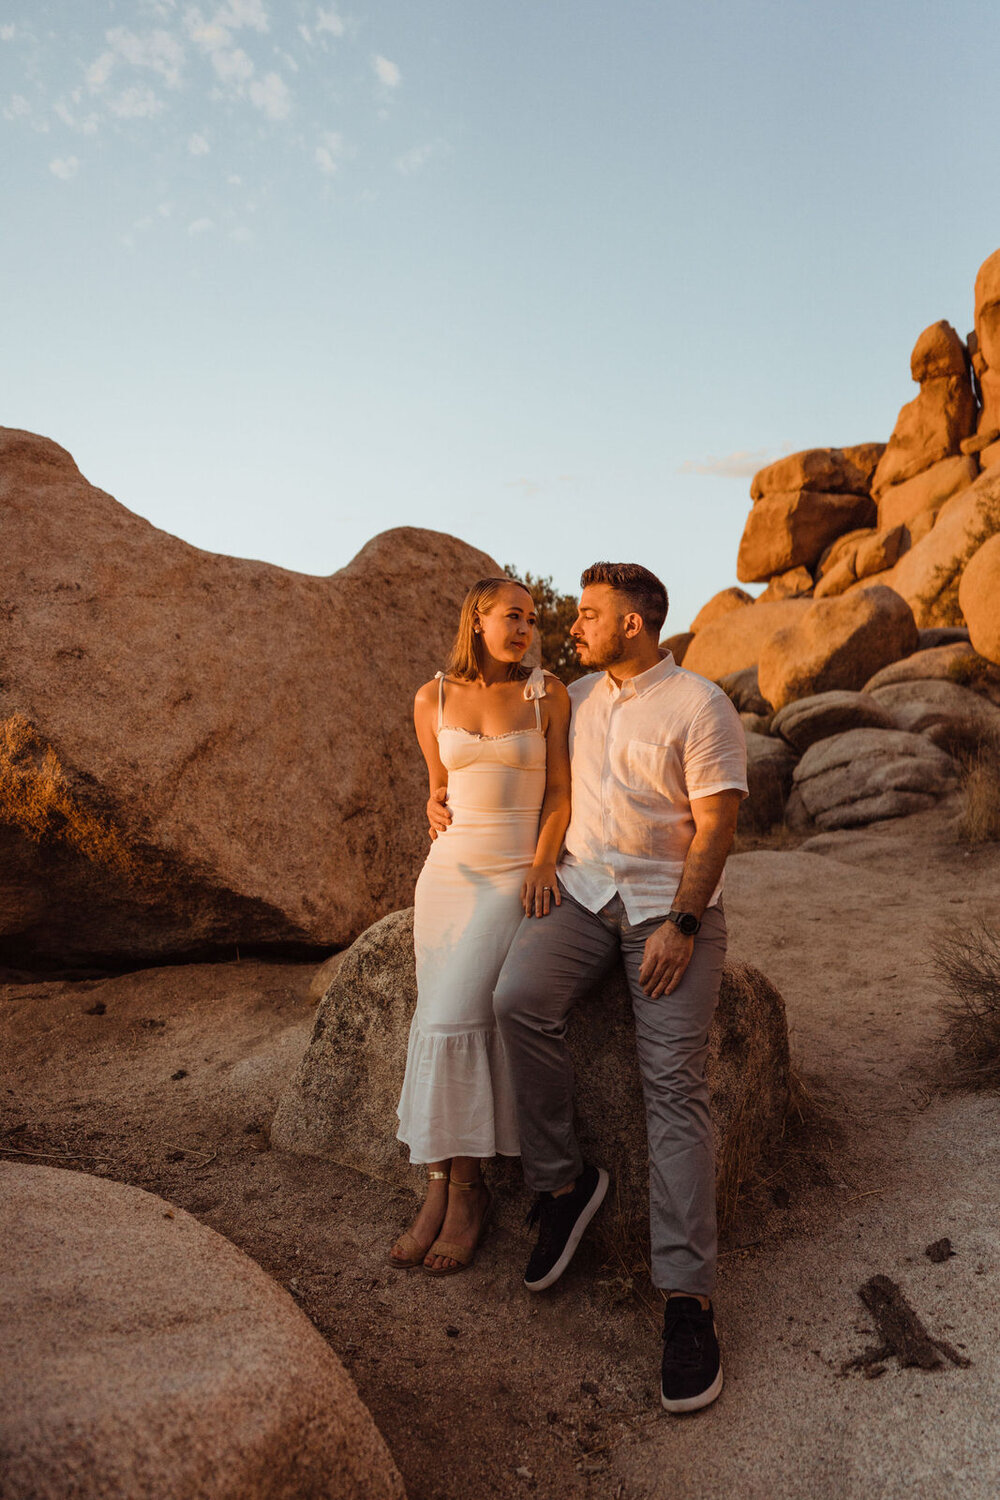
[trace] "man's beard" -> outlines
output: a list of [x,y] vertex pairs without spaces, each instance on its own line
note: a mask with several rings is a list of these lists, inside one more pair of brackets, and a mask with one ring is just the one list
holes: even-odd
[[581,660],[582,664],[593,670],[608,670],[624,659],[627,653],[627,641],[620,624],[612,637],[597,647],[590,650],[586,661]]

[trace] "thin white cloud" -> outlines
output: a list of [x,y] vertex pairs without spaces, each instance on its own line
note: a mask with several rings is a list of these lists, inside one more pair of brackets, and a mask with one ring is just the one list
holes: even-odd
[[377,77],[382,84],[388,88],[395,89],[401,82],[401,73],[398,65],[386,58],[380,54],[376,54],[371,61]]
[[[99,125],[99,115],[93,111],[84,115],[74,114],[63,100],[58,100],[53,106],[53,112],[60,121],[69,128],[85,135],[92,135],[97,132]],[[75,92],[73,98],[77,97]]]
[[254,238],[252,229],[244,225],[239,225],[230,233],[230,238],[237,243],[248,243]]
[[195,133],[189,136],[187,143],[188,152],[193,156],[200,156],[207,155],[210,151],[210,144],[204,135],[199,133]]
[[337,37],[344,36],[346,28],[345,24],[334,7],[328,10],[318,7],[316,14],[315,29],[317,34],[328,33]]
[[116,58],[114,52],[105,50],[88,68],[85,74],[88,86],[94,92],[98,92],[105,87],[115,66]]
[[214,228],[214,221],[210,218],[204,217],[193,221],[187,226],[187,232],[189,236],[195,237],[210,231]]
[[109,102],[109,112],[119,118],[128,119],[152,118],[161,113],[165,107],[162,100],[147,86],[134,86],[125,89],[119,96]]
[[3,112],[4,117],[11,120],[20,117],[28,116],[31,112],[31,107],[27,99],[23,95],[13,94]]
[[241,186],[243,179],[239,174],[229,174],[227,177],[227,184],[234,186]]
[[279,120],[287,117],[292,108],[290,91],[282,78],[276,73],[270,72],[262,80],[250,82],[248,92],[251,102],[270,119]]
[[74,156],[63,158],[56,158],[49,163],[49,169],[53,175],[62,180],[68,180],[75,176],[80,166],[79,160]]
[[325,132],[322,136],[319,145],[315,148],[314,158],[321,172],[327,175],[332,175],[336,173],[341,162],[348,153],[342,135],[338,132]]
[[13,40],[16,34],[16,26],[11,23],[0,25],[0,41],[8,41]]
[[269,31],[269,18],[262,0],[228,0],[215,15],[215,23],[223,27],[235,30],[245,27],[249,27],[262,33]]
[[184,49],[180,42],[170,33],[162,29],[155,29],[147,35],[140,36],[124,27],[117,27],[106,31],[106,39],[115,54],[125,62],[135,67],[149,68],[162,78],[169,88],[179,88],[182,80],[181,70],[184,60]]
[[421,170],[434,153],[434,147],[430,144],[423,144],[412,148],[397,159],[395,164],[398,171],[404,175],[413,175]]
[[682,474],[701,475],[741,478],[752,478],[756,471],[791,449],[787,446],[777,454],[771,449],[739,450],[721,457],[710,455],[702,460],[688,460],[676,471]]
[[216,74],[223,83],[239,86],[247,82],[255,72],[254,63],[241,47],[228,51],[220,48],[211,51],[211,61]]

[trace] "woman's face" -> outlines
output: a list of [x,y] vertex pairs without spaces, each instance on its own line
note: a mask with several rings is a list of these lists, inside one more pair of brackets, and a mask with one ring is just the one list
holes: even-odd
[[495,660],[506,663],[520,663],[531,644],[537,619],[530,595],[520,585],[510,584],[500,588],[489,610],[477,616],[480,638],[486,650]]

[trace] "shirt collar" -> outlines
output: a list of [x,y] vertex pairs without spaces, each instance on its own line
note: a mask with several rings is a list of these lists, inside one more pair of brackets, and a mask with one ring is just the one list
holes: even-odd
[[640,696],[654,687],[678,670],[670,651],[666,650],[660,661],[645,671],[627,680],[618,688],[610,674],[606,672],[606,680],[609,692],[613,695],[618,696],[625,694],[630,685],[635,696]]

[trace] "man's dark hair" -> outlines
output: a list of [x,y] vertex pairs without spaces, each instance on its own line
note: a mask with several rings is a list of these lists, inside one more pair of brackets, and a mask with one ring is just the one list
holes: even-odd
[[640,564],[597,562],[585,570],[581,577],[581,588],[597,584],[608,585],[625,596],[630,611],[640,614],[646,630],[658,640],[668,612],[668,595],[664,585],[653,573]]

